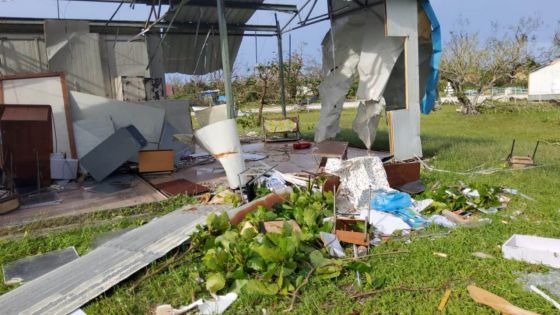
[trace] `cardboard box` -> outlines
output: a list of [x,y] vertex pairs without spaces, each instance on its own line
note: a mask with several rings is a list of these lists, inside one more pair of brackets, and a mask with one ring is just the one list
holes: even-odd
[[140,151],[138,156],[139,166],[139,173],[156,172],[166,172],[174,170],[174,150],[149,150],[147,151]]
[[511,238],[506,241],[502,246],[502,250],[504,258],[517,260],[535,264],[541,264],[556,268],[560,268],[560,239],[547,238],[535,236],[523,235],[514,234]]

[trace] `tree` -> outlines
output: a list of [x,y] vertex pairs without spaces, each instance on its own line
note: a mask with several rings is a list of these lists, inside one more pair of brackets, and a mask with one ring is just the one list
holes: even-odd
[[[525,64],[530,57],[528,43],[533,39],[531,35],[540,24],[540,20],[529,18],[522,18],[516,26],[503,31],[494,23],[492,35],[482,44],[477,33],[470,33],[465,31],[451,32],[451,38],[443,53],[440,68],[441,79],[449,81],[454,90],[459,102],[462,106],[461,111],[465,114],[478,114],[479,98],[483,92],[501,82],[514,80],[519,69],[526,69],[520,65]],[[475,91],[474,96],[467,95],[467,88]]]
[[260,97],[258,113],[257,120],[257,124],[260,126],[262,119],[262,113],[264,105],[270,92],[272,83],[276,78],[278,74],[278,65],[271,61],[265,64],[260,64],[256,66],[256,71],[258,79],[260,91],[259,92]]

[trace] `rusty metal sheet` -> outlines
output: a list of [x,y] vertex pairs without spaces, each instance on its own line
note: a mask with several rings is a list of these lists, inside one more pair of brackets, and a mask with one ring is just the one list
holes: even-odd
[[190,196],[199,194],[204,193],[209,191],[208,187],[203,186],[187,180],[185,179],[178,179],[171,181],[162,183],[155,185],[156,188],[165,194],[170,196],[174,196],[180,194],[186,194]]

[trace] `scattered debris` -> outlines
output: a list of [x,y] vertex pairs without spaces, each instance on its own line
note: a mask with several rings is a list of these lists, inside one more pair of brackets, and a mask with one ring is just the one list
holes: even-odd
[[452,290],[449,288],[447,288],[444,293],[444,294],[441,299],[439,304],[438,305],[438,310],[442,313],[450,297]]
[[496,258],[492,255],[481,252],[474,252],[471,254],[475,257],[483,259],[494,259]]
[[328,250],[330,256],[339,258],[347,256],[346,255],[341,245],[339,240],[335,234],[328,233],[324,232],[320,232],[320,237],[324,245]]
[[447,254],[439,252],[434,252],[433,255],[438,256],[443,258],[447,258],[448,256]]
[[471,297],[478,303],[486,305],[494,309],[499,312],[506,314],[517,315],[538,315],[538,314],[518,307],[512,304],[508,301],[499,296],[478,287],[473,285],[469,285],[467,289]]
[[156,188],[168,196],[174,196],[180,194],[185,194],[191,196],[202,194],[208,192],[209,188],[192,182],[185,179],[178,179],[170,181],[161,183],[155,185]]
[[536,145],[533,152],[532,156],[526,155],[528,156],[514,156],[513,154],[516,140],[514,139],[512,143],[512,145],[510,153],[506,159],[513,168],[524,168],[528,166],[534,166],[535,164],[535,157],[540,141],[537,141]]
[[300,233],[301,233],[301,229],[297,222],[294,220],[289,220],[283,221],[277,220],[279,221],[267,221],[262,223],[262,229],[264,233],[282,233],[285,224],[290,226],[293,232]]
[[545,289],[549,292],[560,298],[560,270],[551,270],[544,273],[538,272],[526,273],[522,273],[516,282],[523,284],[526,289],[530,289],[531,285]]
[[560,310],[560,303],[553,299],[548,295],[533,285],[531,285],[530,288],[531,290],[539,295],[552,304],[556,309]]
[[200,299],[186,306],[179,309],[175,309],[170,305],[161,305],[156,308],[155,315],[179,315],[184,314],[198,308],[197,314],[204,315],[210,315],[221,314],[238,298],[237,294],[232,292],[225,295],[217,295],[214,300],[204,300]]

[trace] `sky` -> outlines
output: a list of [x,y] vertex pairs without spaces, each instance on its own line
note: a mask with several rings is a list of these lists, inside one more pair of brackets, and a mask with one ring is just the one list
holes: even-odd
[[[482,38],[486,37],[492,32],[491,23],[496,22],[502,26],[514,25],[521,17],[539,17],[543,23],[536,35],[535,50],[550,46],[555,29],[560,31],[560,0],[431,0],[432,5],[440,21],[444,44],[449,37],[449,31],[460,28],[460,21],[468,20],[468,24],[464,28],[469,31],[478,32]],[[57,0],[0,0],[0,16],[9,17],[30,17],[57,18]],[[254,37],[245,37],[235,63],[239,69],[249,69],[257,62],[262,63],[274,58],[277,51],[277,41],[275,37],[257,39],[256,44]],[[321,42],[330,25],[326,21],[308,27],[291,32],[292,51],[301,51],[305,57],[314,59],[320,63],[321,55]],[[107,19],[111,16],[118,5],[117,3],[91,3],[76,1],[59,0],[60,18],[72,18]],[[114,19],[125,20],[145,20],[149,13],[148,7],[139,4],[132,8],[125,4]],[[248,24],[274,24],[274,13],[267,11],[261,11],[252,17]],[[306,1],[302,0],[265,0],[266,2],[296,4],[300,6]],[[316,12],[326,12],[326,0],[320,0],[316,7]],[[287,58],[289,35],[285,34],[283,38],[283,47],[285,58]],[[279,13],[278,17],[282,26],[291,17],[287,14]],[[255,55],[255,44],[259,53]]]

